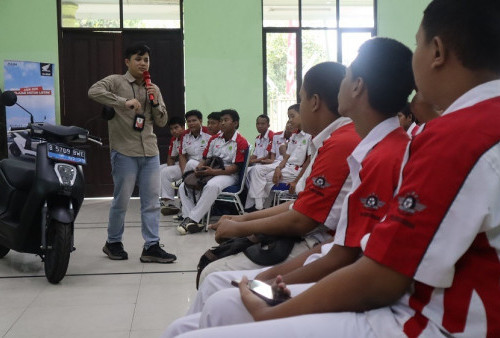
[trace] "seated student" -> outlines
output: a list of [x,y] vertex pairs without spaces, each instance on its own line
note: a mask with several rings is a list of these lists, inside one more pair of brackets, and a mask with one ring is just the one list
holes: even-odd
[[262,114],[257,117],[256,122],[256,128],[259,134],[256,137],[254,150],[249,162],[250,165],[259,164],[264,160],[268,159],[271,150],[274,132],[269,129],[269,116]]
[[160,185],[161,189],[160,200],[162,215],[166,206],[176,207],[173,202],[175,196],[175,192],[168,177],[177,177],[179,170],[178,160],[179,156],[179,150],[181,146],[181,139],[182,135],[185,131],[185,121],[183,117],[173,116],[175,117],[170,118],[167,124],[170,130],[171,136],[166,164],[162,164],[160,167]]
[[[229,287],[231,280],[240,280],[244,275],[265,280],[276,278],[279,273],[284,275],[278,280],[288,283],[308,283],[317,281],[335,270],[354,262],[361,254],[360,241],[364,234],[369,233],[374,225],[378,223],[384,215],[398,185],[401,164],[410,138],[400,126],[396,115],[405,103],[414,86],[411,62],[412,53],[408,48],[395,40],[383,38],[375,38],[365,43],[360,47],[358,56],[348,69],[339,91],[339,113],[352,119],[357,131],[363,139],[348,158],[349,167],[353,185],[343,204],[334,244],[324,244],[322,250],[324,256],[302,267],[306,257],[301,257],[267,270],[216,272],[208,276],[203,283],[191,308],[190,313],[201,311],[207,298],[218,290]],[[178,321],[183,323],[193,321],[196,317]],[[386,81],[378,82],[386,76]]]
[[[413,139],[407,151],[398,191],[388,207],[388,213],[360,243],[365,254],[354,263],[336,271],[312,285],[296,286],[295,293],[303,291],[288,301],[271,308],[250,292],[243,281],[240,285],[241,299],[247,310],[248,320],[260,322],[192,332],[181,337],[212,337],[231,336],[236,332],[251,337],[277,332],[283,336],[321,337],[327,329],[330,337],[392,337],[396,336],[423,337],[496,337],[500,335],[500,213],[500,175],[498,170],[500,163],[500,45],[492,43],[500,40],[500,3],[495,0],[433,0],[426,9],[417,36],[417,46],[412,60],[416,83],[426,100],[444,110],[443,116],[425,124],[422,131]],[[228,314],[222,309],[234,312],[233,308],[225,306],[210,316],[210,325],[226,324],[218,318]],[[234,298],[226,298],[224,304],[230,304]],[[202,317],[201,325],[206,325],[206,318]]]
[[[198,232],[203,229],[202,218],[209,210],[222,190],[238,181],[238,176],[240,168],[244,163],[245,152],[248,148],[248,143],[245,138],[238,133],[237,129],[239,125],[239,116],[237,111],[231,109],[221,110],[221,133],[212,136],[203,154],[203,158],[199,163],[195,170],[197,176],[212,176],[196,199],[196,204],[191,196],[187,196],[183,182],[179,188],[179,194],[182,206],[182,214],[185,218],[177,228],[177,230],[181,235]],[[206,158],[217,156],[221,157],[225,165],[225,169],[213,169],[205,165]]]
[[443,111],[435,106],[426,102],[421,93],[421,92],[417,91],[412,100],[410,104],[410,109],[412,113],[419,122],[419,124],[426,123],[435,118],[440,117]]
[[221,118],[220,116],[220,112],[211,112],[207,117],[207,131],[210,135],[214,135],[219,133],[221,128],[220,127],[220,122]]
[[[360,140],[350,119],[340,116],[337,112],[338,106],[336,94],[345,73],[345,67],[335,62],[325,62],[314,66],[306,73],[300,93],[301,100],[300,111],[303,130],[314,136],[312,143],[311,171],[307,178],[305,187],[293,204],[289,202],[267,209],[238,216],[223,216],[218,223],[212,225],[216,230],[216,240],[250,235],[256,233],[287,236],[306,236],[306,240],[296,244],[288,258],[294,257],[319,243],[331,238],[332,229],[321,225],[327,222],[333,226],[337,223],[344,198],[352,185],[348,176],[349,170],[346,160]],[[261,267],[242,253],[220,259],[209,264],[201,273],[200,282],[212,271],[255,269]]]
[[[181,179],[183,174],[187,171],[193,170],[198,164],[207,145],[211,135],[202,130],[202,113],[197,110],[190,110],[185,115],[188,128],[181,137],[179,152],[179,160],[178,165],[165,168],[161,173],[162,183],[162,191],[168,192],[167,196],[173,196],[175,192],[172,183]],[[178,214],[179,210],[177,206],[171,204],[166,206],[161,209],[161,213],[164,215]]]
[[401,127],[403,127],[408,134],[408,135],[412,136],[416,133],[419,128],[418,123],[416,120],[415,116],[412,112],[410,107],[410,103],[406,103],[402,110],[398,112],[398,116]]
[[264,200],[269,196],[272,186],[281,182],[286,183],[297,181],[301,178],[299,175],[308,164],[310,155],[309,152],[309,147],[312,136],[301,130],[301,120],[299,112],[299,105],[297,104],[290,107],[288,111],[289,122],[292,128],[298,130],[291,136],[287,146],[286,154],[283,157],[282,161],[272,170],[273,166],[265,166],[256,171],[252,170],[249,175],[249,185],[248,197],[254,200],[256,209],[259,210],[263,209]]

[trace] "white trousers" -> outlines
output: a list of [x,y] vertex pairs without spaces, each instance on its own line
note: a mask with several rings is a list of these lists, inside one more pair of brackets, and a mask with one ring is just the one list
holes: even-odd
[[[200,275],[200,286],[206,277],[210,274],[217,271],[228,271],[249,270],[253,270],[260,269],[264,268],[264,266],[256,264],[246,257],[242,252],[235,255],[228,256],[215,261],[207,265]],[[295,244],[290,254],[286,260],[293,258],[310,249],[306,241],[302,241]]]
[[[268,197],[274,184],[273,181],[274,172],[279,163],[276,162],[271,164],[255,166],[249,173],[249,188],[248,197],[254,200],[257,209],[262,209],[264,200]],[[300,172],[301,168],[294,165],[287,165],[281,170],[282,178],[280,182],[287,183],[292,182],[297,177]]]
[[[172,183],[177,181],[182,178],[182,173],[178,164],[170,166],[164,164],[160,166],[160,179],[161,193],[160,197],[169,199],[173,200],[175,196],[175,190],[172,185]],[[192,170],[198,165],[199,161],[195,160],[190,160],[186,163],[185,170],[186,171]]]
[[[368,313],[358,313],[350,312],[317,314],[305,315],[269,321],[255,322],[242,303],[238,288],[221,290],[209,298],[202,312],[181,318],[173,322],[165,332],[162,337],[221,337],[236,337],[240,338],[247,337],[255,338],[268,337],[325,337],[375,337],[368,319]],[[289,285],[293,297],[309,288],[312,284]],[[391,337],[395,337],[402,334],[396,330]]]
[[188,217],[196,222],[200,222],[204,216],[210,209],[219,194],[227,187],[233,185],[237,182],[237,175],[218,175],[220,176],[215,176],[207,182],[202,191],[201,194],[197,193],[196,198],[196,203],[194,203],[190,190],[190,196],[186,195],[186,191],[184,188],[184,184],[183,182],[179,188],[179,196],[181,200],[183,217]]

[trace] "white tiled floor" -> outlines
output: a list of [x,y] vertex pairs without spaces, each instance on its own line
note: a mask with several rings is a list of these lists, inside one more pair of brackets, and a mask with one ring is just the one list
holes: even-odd
[[202,253],[215,244],[212,232],[180,236],[175,229],[177,223],[172,221],[172,216],[161,216],[160,235],[166,250],[177,255],[177,261],[172,264],[144,264],[139,261],[143,243],[140,231],[139,200],[132,200],[127,214],[124,244],[130,258],[125,261],[111,261],[101,251],[105,241],[107,221],[110,200],[86,200],[75,225],[75,250],[71,255],[67,276],[57,285],[52,285],[44,277],[43,266],[38,256],[10,251],[0,262],[0,337],[19,337],[158,337],[172,321],[185,313],[195,293],[196,265]]

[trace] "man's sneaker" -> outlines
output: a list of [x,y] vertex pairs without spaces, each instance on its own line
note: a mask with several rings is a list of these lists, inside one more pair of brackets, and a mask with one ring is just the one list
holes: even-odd
[[184,220],[184,216],[183,218],[182,214],[178,214],[174,216],[173,215],[173,220],[176,221],[182,222]]
[[190,219],[188,223],[185,226],[186,229],[188,233],[193,234],[191,233],[196,233],[201,231],[204,229],[204,225],[201,223],[194,222],[194,221]]
[[[194,222],[188,217],[185,218],[184,217],[182,221],[176,228],[180,235],[184,235],[188,232],[186,227],[188,223]],[[175,216],[174,217],[175,219]]]
[[170,215],[174,215],[178,213],[180,210],[179,208],[174,205],[169,205],[162,207],[161,210],[160,209],[162,215],[166,216]]
[[170,263],[174,262],[177,258],[175,255],[168,253],[162,249],[158,243],[156,243],[148,248],[147,251],[144,247],[140,259],[140,261],[144,263]]
[[103,248],[103,252],[112,260],[126,260],[128,259],[128,255],[126,251],[124,249],[122,242],[120,242],[110,243],[106,242],[104,247]]

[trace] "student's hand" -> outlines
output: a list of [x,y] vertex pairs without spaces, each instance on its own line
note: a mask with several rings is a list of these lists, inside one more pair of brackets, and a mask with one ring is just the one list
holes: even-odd
[[242,301],[248,311],[256,322],[257,321],[264,319],[266,314],[271,308],[265,301],[260,298],[250,291],[248,287],[248,280],[246,276],[243,276],[239,284],[239,288]]
[[208,174],[207,174],[211,168],[207,166],[200,166],[195,168],[195,175],[196,177],[200,177],[210,175]]
[[278,275],[274,280],[271,285],[273,290],[274,298],[287,298],[291,297],[291,292],[283,281],[282,275]]
[[291,194],[295,194],[296,190],[296,188],[297,182],[295,181],[293,181],[289,183],[289,191]]
[[218,227],[223,221],[228,220],[232,220],[234,217],[234,215],[223,215],[216,223],[210,224],[208,226],[209,229],[217,230]]
[[137,99],[133,98],[135,99],[127,100],[125,103],[126,107],[130,109],[132,109],[136,112],[141,108],[141,104],[140,103]]
[[215,237],[216,242],[220,244],[221,243],[229,239],[240,236],[237,230],[238,226],[237,227],[237,222],[230,220],[225,220],[221,222],[220,221],[216,230]]
[[152,94],[154,98],[153,100],[153,104],[158,104],[158,93],[156,89],[153,85],[152,83],[148,86],[146,86],[147,90],[147,94],[149,98],[149,94]]
[[273,177],[273,184],[278,184],[281,180],[282,178],[281,169],[280,167],[276,167]]

